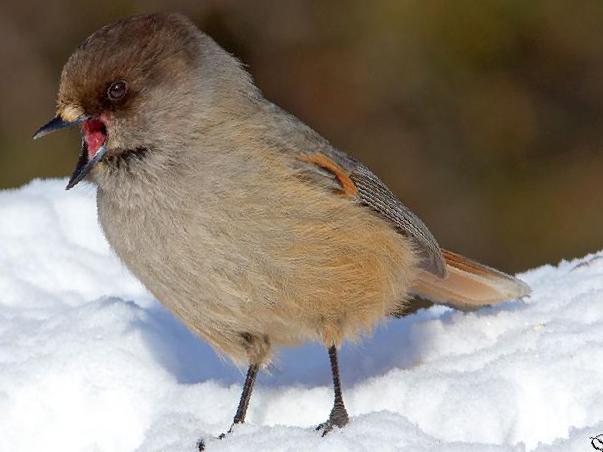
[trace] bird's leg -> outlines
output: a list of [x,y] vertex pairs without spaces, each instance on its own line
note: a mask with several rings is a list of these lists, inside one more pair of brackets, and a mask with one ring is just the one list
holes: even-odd
[[[238,424],[244,423],[247,410],[256,378],[259,367],[257,364],[251,364],[248,369],[239,404],[231,426],[227,432],[218,436],[219,440],[225,438],[227,434],[232,432],[235,425]],[[197,444],[199,451],[205,451],[205,444],[203,440],[199,440]]]
[[[246,415],[247,410],[255,382],[259,366],[256,364],[251,364],[248,369],[242,393],[238,407],[231,426],[227,433],[230,433],[233,429],[234,425],[244,423]],[[225,437],[225,434],[222,434],[221,437]]]
[[345,426],[348,422],[349,418],[343,401],[341,387],[338,364],[336,347],[333,345],[328,349],[330,360],[333,379],[334,393],[334,405],[332,409],[328,420],[317,427],[316,430],[322,430],[322,436],[324,436],[332,430],[334,426],[341,427]]

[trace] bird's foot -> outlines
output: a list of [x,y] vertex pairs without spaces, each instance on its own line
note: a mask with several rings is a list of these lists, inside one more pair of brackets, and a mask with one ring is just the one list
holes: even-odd
[[[221,440],[225,438],[229,434],[233,432],[234,428],[237,423],[236,422],[231,425],[231,426],[227,432],[223,433],[222,433],[216,437],[217,440]],[[197,451],[201,452],[205,451],[206,445],[205,441],[203,439],[199,439],[197,442]]]
[[227,432],[221,434],[216,438],[220,440],[225,439],[227,435],[232,433],[236,425],[241,423],[243,422],[239,422],[235,421],[236,422],[233,422]]
[[204,440],[203,439],[199,439],[196,444],[197,448],[198,451],[201,452],[205,451],[205,449],[206,445]]
[[226,432],[222,433],[219,435],[218,435],[217,439],[221,440],[225,439],[228,434],[232,433],[232,427]]
[[322,431],[322,435],[323,437],[331,431],[336,427],[342,428],[348,423],[349,419],[346,409],[343,405],[336,405],[332,410],[330,414],[329,418],[326,422],[322,423],[316,427],[315,431]]

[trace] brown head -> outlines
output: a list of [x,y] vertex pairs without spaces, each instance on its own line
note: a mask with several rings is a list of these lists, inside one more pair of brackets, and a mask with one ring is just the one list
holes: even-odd
[[80,124],[82,132],[82,148],[78,163],[67,187],[71,188],[87,175],[109,170],[112,163],[132,155],[141,156],[147,153],[176,151],[199,136],[214,119],[216,110],[221,110],[233,96],[252,98],[256,92],[249,77],[237,61],[201,32],[186,18],[178,14],[152,14],[130,17],[101,28],[85,40],[70,57],[62,71],[58,96],[56,116],[34,134],[34,139],[59,129]]

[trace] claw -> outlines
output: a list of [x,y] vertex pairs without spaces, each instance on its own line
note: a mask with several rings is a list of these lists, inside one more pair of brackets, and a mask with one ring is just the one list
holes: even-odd
[[321,431],[322,429],[322,433],[321,436],[323,437],[333,430],[334,424],[328,421],[318,425],[315,429],[317,431]]
[[316,427],[316,431],[322,431],[322,437],[323,437],[333,430],[334,427],[342,428],[348,423],[349,419],[347,412],[343,406],[344,405],[336,405],[332,410],[330,414],[329,418],[326,422],[322,423]]

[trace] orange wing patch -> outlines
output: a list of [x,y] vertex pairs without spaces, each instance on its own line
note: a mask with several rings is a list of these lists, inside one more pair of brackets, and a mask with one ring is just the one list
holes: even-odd
[[357,187],[343,168],[327,157],[324,154],[316,153],[314,154],[306,154],[302,155],[301,159],[310,163],[312,163],[330,172],[335,176],[342,188],[343,193],[350,196],[356,196],[358,192]]

